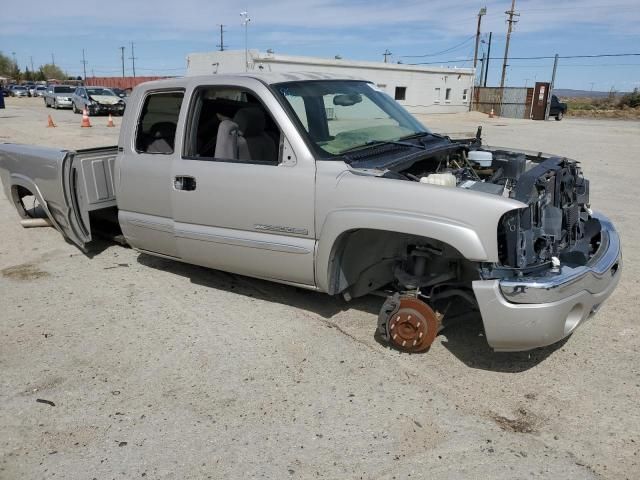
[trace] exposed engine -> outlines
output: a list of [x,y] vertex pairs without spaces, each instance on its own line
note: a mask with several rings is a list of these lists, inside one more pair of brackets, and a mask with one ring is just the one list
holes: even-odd
[[502,218],[498,229],[500,265],[494,269],[502,275],[512,275],[516,269],[525,271],[556,264],[584,265],[597,248],[599,237],[600,225],[597,219],[592,218],[589,206],[589,182],[583,176],[578,162],[560,157],[550,157],[500,150],[487,150],[470,143],[460,143],[459,148],[435,154],[412,164],[408,168],[394,172],[403,176],[408,180],[459,188],[507,197],[523,202],[528,207],[509,212]]

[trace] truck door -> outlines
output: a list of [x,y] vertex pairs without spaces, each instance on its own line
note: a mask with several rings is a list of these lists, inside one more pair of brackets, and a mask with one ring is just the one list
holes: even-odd
[[288,139],[297,134],[290,122],[276,122],[275,118],[283,118],[285,113],[267,88],[253,79],[237,81],[247,86],[229,87],[201,87],[195,90],[187,117],[184,156],[174,158],[173,169],[172,204],[176,242],[179,256],[184,261],[239,274],[306,285],[314,285],[313,261],[315,244],[314,205],[315,162],[310,156],[297,158]]
[[184,93],[180,88],[170,90],[143,91],[141,99],[135,94],[129,102],[129,108],[139,108],[135,120],[121,127],[125,133],[122,144],[118,146],[122,149],[116,177],[119,215],[119,222],[124,235],[130,245],[140,250],[171,257],[178,257],[173,230],[172,205],[172,163],[175,158],[179,158],[176,135]]

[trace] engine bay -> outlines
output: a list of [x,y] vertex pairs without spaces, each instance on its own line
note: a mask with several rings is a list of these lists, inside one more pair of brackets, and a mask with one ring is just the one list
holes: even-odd
[[498,238],[500,263],[492,269],[494,275],[509,276],[560,264],[585,265],[598,247],[600,227],[599,220],[592,218],[589,203],[589,181],[585,179],[578,162],[566,158],[497,149],[481,148],[480,142],[452,141],[450,147],[428,154],[407,166],[387,170],[382,176],[446,187],[457,188],[505,197],[523,202],[527,207],[511,211],[504,215],[498,227]]

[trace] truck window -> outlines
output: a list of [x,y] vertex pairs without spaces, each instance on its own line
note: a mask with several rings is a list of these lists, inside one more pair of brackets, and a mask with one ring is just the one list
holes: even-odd
[[190,124],[187,129],[187,140],[185,144],[185,158],[278,165],[278,154],[281,132],[271,115],[254,94],[248,91],[231,87],[203,87],[196,91],[189,114]]
[[135,146],[137,153],[160,154],[170,154],[174,152],[175,140],[177,125],[184,92],[171,91],[150,93],[146,98],[137,124],[137,129]]

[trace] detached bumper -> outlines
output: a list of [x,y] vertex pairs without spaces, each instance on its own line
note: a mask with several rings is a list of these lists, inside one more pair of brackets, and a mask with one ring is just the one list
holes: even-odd
[[606,300],[616,287],[620,278],[622,262],[619,236],[610,221],[602,215],[595,215],[601,222],[601,245],[588,265],[574,268],[562,267],[560,273],[550,273],[545,276],[503,280],[480,280],[472,283],[482,316],[488,343],[495,351],[523,351],[552,344],[568,336]]

